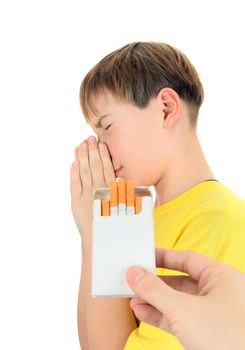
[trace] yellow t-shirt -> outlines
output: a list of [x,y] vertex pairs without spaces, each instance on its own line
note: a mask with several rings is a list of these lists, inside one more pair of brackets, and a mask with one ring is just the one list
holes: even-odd
[[[195,186],[186,192],[174,199],[154,209],[155,237],[155,246],[175,250],[192,250],[214,258],[237,268],[241,271],[245,273],[245,201],[236,196],[231,190],[218,182],[214,181],[205,181]],[[176,337],[164,331],[143,322],[141,322],[139,327],[133,331],[129,337],[124,350],[182,350],[183,348]],[[166,275],[177,275],[181,274],[176,271],[164,269],[157,269],[157,274]]]

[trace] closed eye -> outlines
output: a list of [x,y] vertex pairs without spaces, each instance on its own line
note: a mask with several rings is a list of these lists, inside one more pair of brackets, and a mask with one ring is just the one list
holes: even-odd
[[112,124],[108,125],[105,129],[106,130],[108,130]]

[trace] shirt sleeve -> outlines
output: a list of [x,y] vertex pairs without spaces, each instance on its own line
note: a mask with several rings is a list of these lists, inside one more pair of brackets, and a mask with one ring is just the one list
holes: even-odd
[[173,248],[175,250],[189,250],[201,253],[201,254],[209,256],[221,262],[226,263],[244,272],[245,272],[245,220],[228,214],[222,211],[203,213],[190,222],[179,237]]

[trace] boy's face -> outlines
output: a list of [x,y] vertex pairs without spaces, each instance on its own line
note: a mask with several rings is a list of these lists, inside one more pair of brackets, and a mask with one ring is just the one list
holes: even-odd
[[129,103],[116,100],[112,95],[108,93],[97,100],[96,107],[99,117],[106,115],[101,121],[101,128],[95,128],[100,118],[96,117],[92,118],[89,124],[97,135],[100,142],[106,143],[112,158],[112,163],[115,170],[122,168],[117,176],[134,181],[137,186],[142,185],[147,186],[154,185],[158,182],[162,175],[164,166],[164,149],[166,149],[166,144],[164,140],[164,130],[162,126],[162,119],[158,102],[153,98],[145,109],[141,109]]

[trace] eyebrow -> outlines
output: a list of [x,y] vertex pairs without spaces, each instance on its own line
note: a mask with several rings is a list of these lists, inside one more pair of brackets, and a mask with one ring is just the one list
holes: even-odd
[[104,115],[100,117],[99,116],[99,120],[98,123],[94,126],[97,128],[102,128],[101,121],[106,117],[111,114],[108,114],[110,113]]

